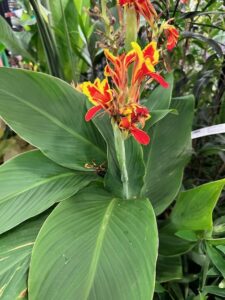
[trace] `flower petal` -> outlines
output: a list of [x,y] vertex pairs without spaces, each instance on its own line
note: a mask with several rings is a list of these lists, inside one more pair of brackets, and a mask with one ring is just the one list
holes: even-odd
[[125,67],[127,67],[135,60],[136,54],[134,50],[130,50],[132,51],[129,51],[126,55],[124,59],[124,63]]
[[158,63],[159,59],[159,51],[157,49],[157,43],[153,41],[154,42],[149,43],[143,50],[144,58],[147,59],[147,58],[150,59],[151,63],[154,65],[156,65]]
[[149,74],[147,74],[159,83],[159,84],[165,88],[168,88],[169,86],[169,85],[164,79],[161,75],[157,74],[158,73],[149,72]]
[[103,108],[99,105],[97,106],[95,106],[89,109],[85,116],[85,120],[88,121],[90,121],[97,113],[97,112],[101,110]]
[[130,131],[132,135],[137,141],[138,142],[141,144],[145,145],[149,144],[150,140],[150,138],[147,133],[134,126],[133,125],[131,129],[130,127]]
[[117,57],[112,54],[109,50],[110,49],[104,49],[104,54],[108,61],[109,61],[113,64],[116,64],[117,60]]

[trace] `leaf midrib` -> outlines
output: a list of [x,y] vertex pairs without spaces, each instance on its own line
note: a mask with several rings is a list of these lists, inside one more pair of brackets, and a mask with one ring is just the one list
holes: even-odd
[[56,118],[52,116],[46,112],[42,110],[38,107],[25,100],[20,97],[16,96],[16,95],[9,92],[5,90],[1,89],[0,88],[0,92],[4,93],[16,99],[39,113],[44,116],[59,127],[63,129],[73,136],[73,137],[77,138],[81,140],[85,143],[88,144],[97,149],[98,152],[102,154],[101,155],[105,156],[105,153],[98,147],[94,144],[92,143],[81,135],[67,126],[65,125]]
[[95,247],[93,253],[92,259],[90,263],[89,273],[88,274],[86,282],[87,282],[87,286],[85,289],[85,293],[83,299],[88,300],[90,293],[95,277],[96,271],[97,271],[98,263],[100,256],[105,235],[105,234],[107,230],[111,215],[115,205],[118,200],[119,199],[113,198],[110,202],[104,214],[102,221],[100,225],[98,234]]
[[53,176],[49,178],[42,180],[24,189],[14,193],[2,198],[0,198],[0,205],[10,199],[18,196],[35,188],[42,185],[58,179],[61,178],[69,176],[73,176],[76,174],[71,172],[72,173],[65,173],[58,175]]

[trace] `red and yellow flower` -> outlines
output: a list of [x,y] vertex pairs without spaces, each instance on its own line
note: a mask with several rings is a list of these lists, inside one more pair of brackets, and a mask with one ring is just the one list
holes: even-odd
[[144,79],[147,75],[148,76],[155,80],[161,85],[165,88],[168,88],[168,83],[164,80],[162,76],[155,72],[155,65],[158,64],[159,60],[159,52],[157,49],[157,44],[156,42],[152,42],[146,46],[142,51],[141,48],[136,42],[132,42],[132,48],[134,49],[135,57],[135,61],[132,80],[132,85],[140,84]]
[[140,129],[139,127],[144,128],[146,120],[150,119],[150,114],[147,108],[138,104],[134,103],[127,106],[126,106],[120,110],[120,114],[121,118],[120,117],[119,127],[122,131],[126,131],[128,130],[135,139],[141,144],[147,145],[150,141],[150,138],[147,133]]
[[86,114],[85,119],[86,121],[90,121],[101,109],[108,110],[110,107],[110,103],[113,99],[113,94],[108,82],[106,78],[101,82],[99,78],[97,78],[94,83],[89,82],[85,82],[79,86],[79,88],[88,98],[95,106],[88,110],[87,114]]
[[167,50],[169,51],[173,50],[173,49],[177,44],[179,36],[179,33],[177,29],[173,25],[169,24],[168,23],[172,20],[170,20],[166,22],[163,22],[161,26],[162,30],[164,30],[165,35],[167,40]]
[[134,6],[138,14],[142,15],[150,24],[152,27],[155,18],[157,18],[157,13],[154,7],[151,3],[150,0],[118,0],[118,4],[121,6],[132,5]]
[[107,79],[104,79],[102,82],[97,78],[94,83],[88,82],[83,83],[80,87],[80,89],[89,99],[95,106],[89,109],[85,117],[86,121],[90,120],[101,110],[106,111],[114,120],[122,132],[130,134],[140,143],[145,145],[149,143],[150,139],[148,135],[143,130],[145,123],[150,117],[148,109],[140,104],[140,89],[143,81],[150,77],[160,83],[163,87],[168,88],[168,83],[156,72],[155,67],[159,61],[159,53],[156,42],[152,42],[143,49],[135,42],[132,45],[132,50],[127,53],[124,53],[118,56],[113,55],[108,49],[103,50],[107,59],[107,63],[104,74],[105,74],[106,78],[111,78],[111,88]]

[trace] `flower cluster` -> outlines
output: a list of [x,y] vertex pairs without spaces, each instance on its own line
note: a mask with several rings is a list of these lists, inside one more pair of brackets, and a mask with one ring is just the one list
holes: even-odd
[[[141,88],[147,80],[156,80],[163,88],[168,88],[168,84],[160,74],[156,72],[155,67],[159,62],[160,51],[157,47],[157,39],[153,39],[143,50],[136,42],[131,42],[131,50],[126,53],[124,52],[120,55],[115,55],[108,49],[103,49],[107,62],[104,72],[105,78],[101,81],[98,77],[93,83],[89,82],[85,82],[78,87],[88,98],[94,106],[89,109],[85,117],[85,121],[90,121],[98,113],[103,110],[109,114],[112,119],[117,125],[123,134],[124,138],[131,135],[141,144],[149,144],[150,138],[147,133],[142,130],[146,122],[150,117],[150,113],[147,108],[140,104],[140,98]],[[138,16],[141,15],[146,18],[150,25],[154,30],[158,30],[158,34],[164,33],[167,40],[167,50],[171,51],[176,45],[178,37],[178,32],[173,25],[169,24],[171,20],[162,22],[159,28],[155,25],[158,15],[150,1],[144,0],[119,0],[118,3],[121,6],[134,6]]]
[[[168,88],[168,83],[155,70],[155,66],[159,61],[159,52],[156,47],[157,47],[156,42],[152,42],[142,50],[136,42],[132,42],[132,50],[125,54],[115,56],[106,48],[104,52],[108,62],[105,68],[105,75],[106,77],[102,82],[97,78],[94,83],[89,82],[85,82],[79,87],[83,92],[95,106],[88,110],[85,118],[87,122],[92,119],[99,111],[103,110],[109,113],[124,134],[130,133],[140,144],[149,144],[149,137],[142,129],[145,125],[145,121],[150,118],[150,114],[147,108],[140,105],[140,88],[143,81],[148,77],[160,83],[163,87]],[[108,78],[111,78],[112,88],[109,86]],[[131,70],[131,76],[129,76],[129,70]]]

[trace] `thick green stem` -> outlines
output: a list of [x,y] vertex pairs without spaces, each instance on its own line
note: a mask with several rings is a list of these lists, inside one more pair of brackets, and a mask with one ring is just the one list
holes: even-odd
[[126,51],[129,51],[131,48],[131,42],[135,42],[137,39],[138,28],[136,11],[134,7],[131,7],[127,6],[126,9],[126,30],[125,41],[125,45]]
[[123,187],[123,196],[125,199],[129,199],[129,194],[128,181],[129,181],[127,169],[126,164],[126,156],[125,145],[124,140],[122,134],[117,125],[118,124],[113,123],[112,126],[113,126],[114,136],[115,146],[116,154],[118,161],[121,173],[121,179]]

